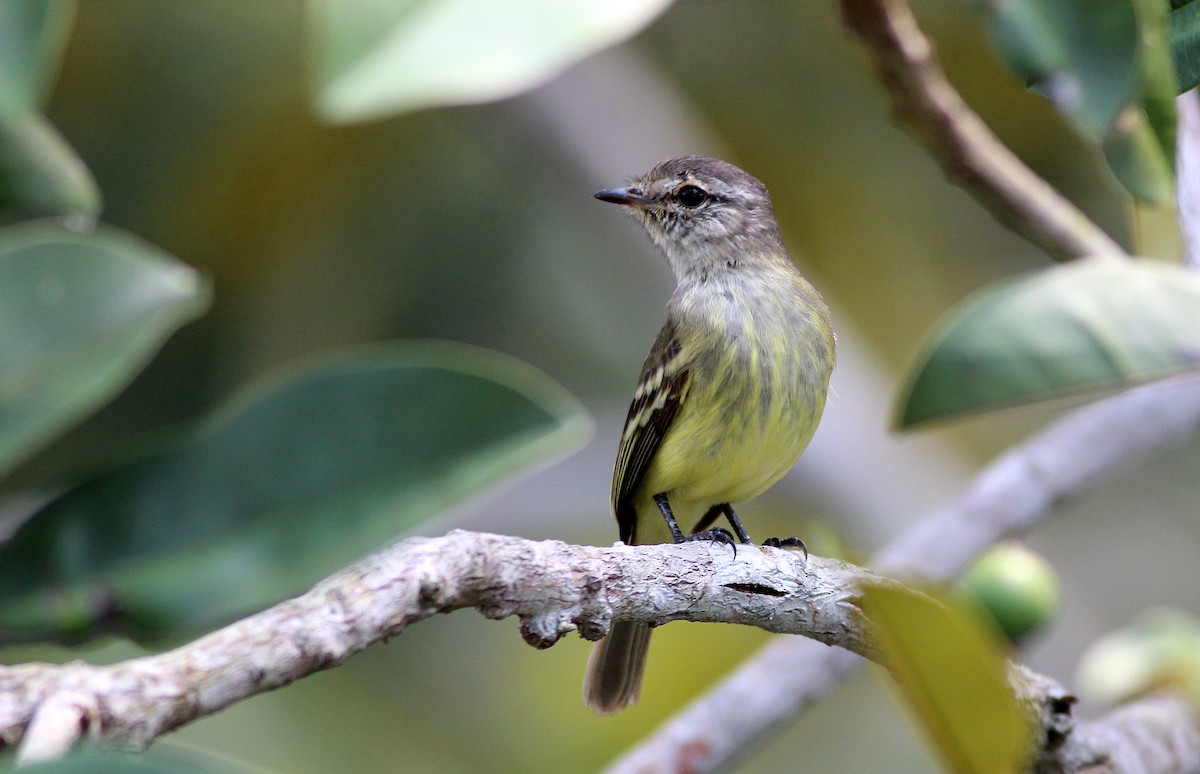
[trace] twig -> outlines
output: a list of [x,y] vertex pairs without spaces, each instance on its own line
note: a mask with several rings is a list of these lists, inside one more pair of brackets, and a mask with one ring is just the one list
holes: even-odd
[[[875,564],[887,573],[941,580],[952,578],[970,559],[998,541],[1031,528],[1050,515],[1058,504],[1084,491],[1087,487],[1151,452],[1186,438],[1200,429],[1200,375],[1192,373],[1145,385],[1080,409],[1017,446],[987,467],[958,499],[913,526],[879,554]],[[609,772],[674,771],[685,764],[690,772],[718,771],[760,745],[862,665],[854,655],[795,638],[778,638],[614,763]]]
[[938,65],[931,41],[921,32],[905,0],[841,0],[842,18],[849,29],[863,39],[892,98],[895,115],[920,137],[947,172],[1009,228],[1061,260],[1099,254],[1124,255],[1125,251],[1069,201],[1025,165],[994,134],[951,85]]

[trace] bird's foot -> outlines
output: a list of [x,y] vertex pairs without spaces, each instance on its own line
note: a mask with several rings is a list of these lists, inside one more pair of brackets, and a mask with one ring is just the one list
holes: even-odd
[[710,541],[722,544],[728,545],[733,548],[735,558],[737,551],[737,543],[733,535],[729,530],[717,527],[704,530],[694,533],[689,536],[685,537],[683,542],[702,541]]
[[777,548],[797,550],[803,551],[806,561],[808,557],[808,551],[806,546],[802,540],[793,536],[794,537],[780,538],[774,537],[766,539],[763,543],[764,546]]

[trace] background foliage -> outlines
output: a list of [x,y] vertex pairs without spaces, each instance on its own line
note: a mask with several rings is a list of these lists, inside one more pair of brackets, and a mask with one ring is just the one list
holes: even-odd
[[[512,100],[417,111],[365,123],[331,124],[320,120],[313,95],[322,84],[339,83],[341,99],[321,103],[326,116],[361,119],[355,107],[381,87],[370,67],[341,73],[337,54],[314,44],[314,23],[337,4],[213,0],[196,4],[81,3],[68,39],[34,35],[71,11],[68,3],[12,3],[4,12],[46,8],[22,20],[45,51],[66,45],[52,93],[39,69],[0,108],[17,181],[36,180],[32,196],[0,199],[22,216],[65,212],[82,224],[97,216],[204,272],[212,288],[210,311],[175,334],[128,388],[97,414],[26,461],[5,480],[7,522],[14,525],[42,495],[139,455],[212,415],[259,380],[298,357],[385,340],[435,337],[487,347],[529,362],[580,398],[596,420],[596,438],[582,453],[497,495],[465,505],[419,529],[432,535],[454,526],[602,544],[616,539],[606,502],[611,459],[630,389],[671,287],[668,269],[633,225],[589,196],[669,156],[698,152],[729,158],[768,183],[790,247],[834,307],[841,353],[826,420],[797,471],[743,513],[754,535],[801,533],[816,553],[865,554],[957,489],[979,462],[1054,416],[1056,407],[1025,409],[905,436],[888,434],[890,412],[927,330],[960,300],[983,285],[1051,266],[1049,259],[1002,228],[946,179],[914,142],[895,128],[862,51],[841,30],[834,5],[757,0],[677,3],[630,43],[606,50]],[[629,745],[747,654],[766,636],[736,627],[669,626],[658,633],[641,705],[613,719],[593,718],[578,697],[588,644],[570,640],[544,653],[525,647],[512,626],[461,614],[428,622],[338,668],[188,727],[169,740],[284,771],[377,770],[495,771],[594,768]],[[1108,165],[1144,200],[1161,201],[1170,184],[1161,58],[1134,56],[1116,76],[1085,69],[1106,99],[1067,119],[1010,73],[1007,64],[1055,98],[1043,77],[1080,58],[1023,58],[1021,22],[976,15],[960,4],[928,1],[916,5],[958,88],[1020,156],[1135,252],[1170,259],[1177,248],[1167,210],[1133,206]],[[1066,608],[1058,625],[1023,655],[1035,669],[1068,678],[1084,646],[1151,604],[1192,604],[1200,581],[1172,571],[1191,564],[1200,540],[1193,475],[1200,449],[1193,441],[1102,485],[1030,539],[1061,573]],[[749,771],[810,770],[926,771],[935,765],[880,684],[860,675],[746,764]],[[554,456],[582,438],[583,426],[571,401],[537,375],[525,375],[522,392],[566,428],[539,455]],[[333,555],[354,555],[382,539],[386,526],[362,532],[332,513],[320,527]],[[55,609],[60,630],[106,622],[109,600],[85,594]],[[581,48],[610,46],[665,8],[648,2],[617,4],[621,21]],[[233,540],[155,571],[186,581],[188,560],[229,568],[248,557]],[[447,24],[423,4],[359,3],[360,22],[384,19],[398,6],[436,34]],[[5,661],[70,658],[81,651],[15,644],[0,652]],[[82,650],[90,660],[115,660],[137,651],[127,640],[111,635]],[[1114,139],[1114,120],[1132,99],[1147,122]],[[208,292],[199,281],[171,327],[199,313]],[[481,3],[447,0],[439,13],[469,13]],[[1133,23],[1149,12],[1141,1],[1128,5]],[[272,593],[258,587],[244,595],[251,606]],[[848,732],[872,744],[844,744]],[[162,534],[177,534],[162,514]]]

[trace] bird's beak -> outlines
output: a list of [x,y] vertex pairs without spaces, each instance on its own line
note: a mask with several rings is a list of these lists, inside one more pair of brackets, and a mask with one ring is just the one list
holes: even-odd
[[607,202],[625,205],[637,205],[646,203],[648,200],[640,188],[633,186],[601,190],[593,195],[596,198]]

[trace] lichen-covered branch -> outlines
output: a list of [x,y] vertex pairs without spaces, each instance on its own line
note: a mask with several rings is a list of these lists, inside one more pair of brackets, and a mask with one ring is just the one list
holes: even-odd
[[0,667],[0,748],[19,744],[23,761],[57,758],[84,735],[109,743],[137,749],[184,723],[327,668],[433,614],[473,607],[492,619],[518,615],[522,637],[534,647],[545,648],[575,630],[592,640],[604,635],[614,617],[658,623],[674,620],[744,623],[777,632],[796,633],[861,654],[869,653],[868,639],[856,611],[854,597],[863,582],[885,582],[860,567],[785,550],[744,547],[705,544],[599,548],[459,531],[441,537],[407,539],[326,579],[304,595],[237,622],[178,649],[109,666],[32,664]]
[[847,27],[864,41],[891,96],[895,115],[919,137],[951,177],[1011,229],[1056,257],[1069,259],[1098,254],[1125,254],[1123,249],[1070,202],[1024,164],[997,137],[951,85],[938,64],[931,41],[920,30],[905,0],[841,0],[842,15]]
[[[735,555],[729,546],[707,543],[596,548],[455,530],[444,537],[407,539],[326,579],[308,592],[170,652],[106,666],[35,664],[0,667],[0,742],[17,746],[22,763],[59,758],[83,737],[139,750],[181,724],[327,668],[433,614],[473,607],[492,619],[518,615],[522,635],[529,644],[543,649],[574,630],[591,639],[603,636],[614,618],[660,623],[675,620],[739,623],[802,636],[872,658],[870,625],[855,602],[864,584],[894,583],[858,566],[790,551],[742,546]],[[1069,738],[1071,698],[1057,682],[1013,664],[1010,685],[1043,728],[1043,738]]]

